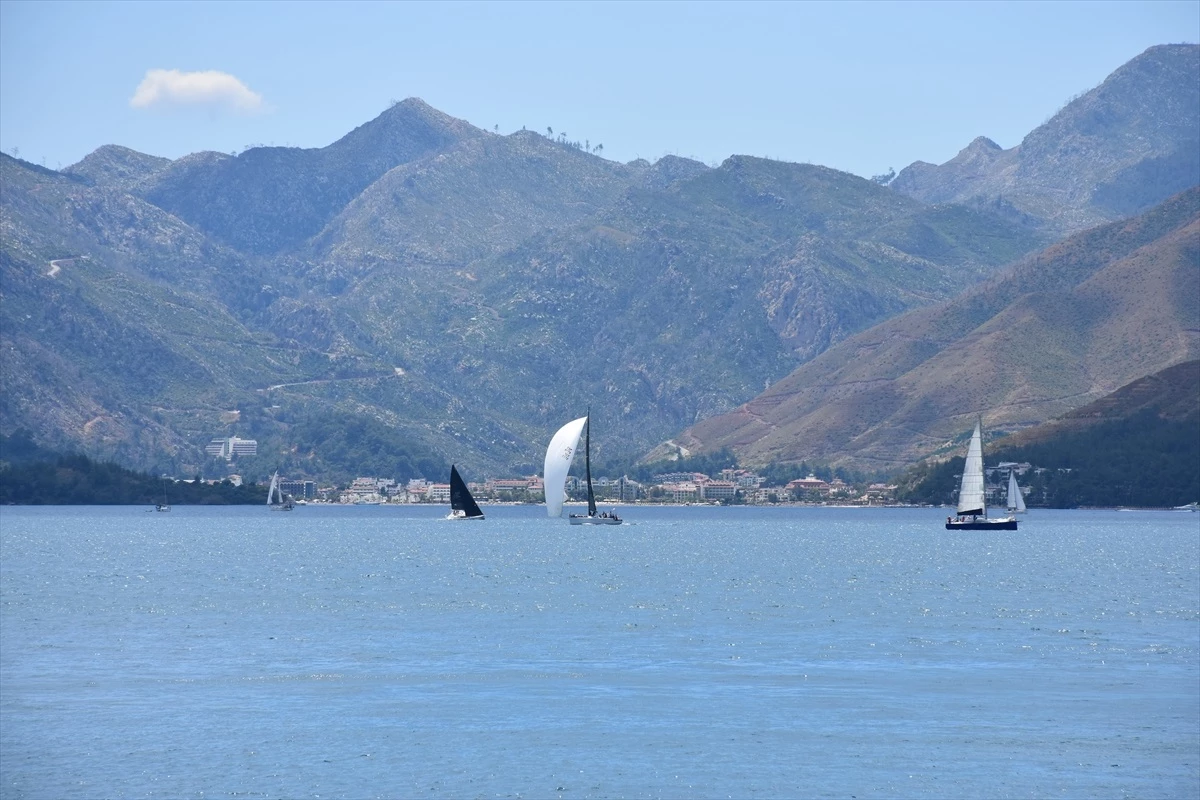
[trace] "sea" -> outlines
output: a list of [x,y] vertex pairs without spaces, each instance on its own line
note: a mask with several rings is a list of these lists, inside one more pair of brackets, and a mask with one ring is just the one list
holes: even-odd
[[1163,511],[1031,510],[1017,532],[947,532],[946,509],[790,507],[622,507],[622,527],[572,527],[536,506],[485,506],[485,521],[448,522],[444,506],[306,506],[287,513],[254,507],[17,507],[0,508],[0,798],[1197,798],[1200,791],[1200,514]]

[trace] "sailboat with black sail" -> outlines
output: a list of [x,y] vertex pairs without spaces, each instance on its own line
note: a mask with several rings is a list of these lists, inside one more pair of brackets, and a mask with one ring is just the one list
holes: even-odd
[[450,478],[450,497],[451,511],[447,518],[453,520],[483,520],[485,516],[471,494],[469,489],[454,465],[452,463]]
[[1003,518],[987,518],[982,449],[981,421],[977,421],[971,439],[962,476],[956,517],[947,518],[945,526],[946,530],[1017,530],[1017,522],[1014,516]]

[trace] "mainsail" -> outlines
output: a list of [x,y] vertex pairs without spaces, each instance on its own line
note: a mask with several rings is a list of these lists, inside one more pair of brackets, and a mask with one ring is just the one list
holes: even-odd
[[592,483],[590,471],[590,406],[588,412],[587,422],[585,425],[585,468],[587,492],[588,514],[589,517],[595,517],[597,513],[597,508]]
[[565,495],[565,482],[583,429],[588,420],[587,416],[571,421],[557,431],[550,442],[545,458],[544,467],[544,489],[548,516],[553,517],[561,516]]
[[1007,494],[1007,510],[1011,513],[1026,513],[1026,507],[1019,487],[1017,481],[1015,470],[1010,470]]
[[973,515],[986,516],[982,448],[981,423],[977,421],[971,440],[963,471],[957,509],[959,515]]

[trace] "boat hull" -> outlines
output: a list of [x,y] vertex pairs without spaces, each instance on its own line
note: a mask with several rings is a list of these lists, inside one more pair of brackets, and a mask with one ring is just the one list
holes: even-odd
[[949,520],[945,523],[945,530],[1010,530],[1014,531],[1018,529],[1017,520],[1012,518],[1006,519],[979,519],[959,521]]
[[451,520],[482,520],[486,517],[482,514],[474,516],[468,516],[465,512],[456,510],[447,515],[446,519]]
[[572,525],[618,525],[622,524],[622,520],[616,517],[584,516],[580,515],[569,515],[569,523]]

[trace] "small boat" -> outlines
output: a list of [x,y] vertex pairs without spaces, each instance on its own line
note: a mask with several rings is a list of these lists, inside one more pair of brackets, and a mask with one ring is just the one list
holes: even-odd
[[[977,421],[971,439],[962,476],[957,507],[957,517],[948,517],[944,526],[948,530],[1017,530],[1017,521],[1014,515],[1004,518],[988,518],[986,510],[982,448],[981,422]],[[1010,482],[1015,482],[1015,477],[1010,477]]]
[[284,495],[281,489],[277,470],[273,475],[268,492],[267,505],[271,510],[289,511],[293,510],[295,505],[291,497]]
[[164,502],[156,504],[155,511],[158,512],[170,512],[171,508],[167,494],[167,482],[165,477],[163,481],[164,489]]
[[1010,470],[1007,491],[1007,510],[1009,514],[1026,513],[1026,506],[1017,481],[1015,470]]
[[481,520],[485,518],[483,513],[471,494],[466,484],[458,472],[456,466],[452,464],[450,476],[450,499],[451,511],[447,518],[453,520]]

